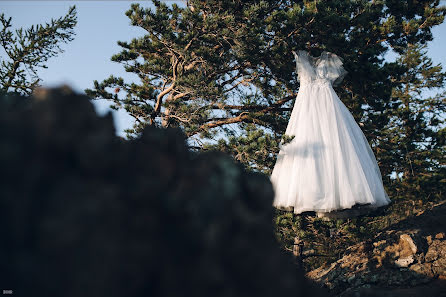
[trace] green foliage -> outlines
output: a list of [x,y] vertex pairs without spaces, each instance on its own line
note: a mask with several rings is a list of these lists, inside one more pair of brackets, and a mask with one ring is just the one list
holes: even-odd
[[26,95],[30,95],[35,87],[39,86],[40,80],[37,74],[38,68],[48,68],[45,64],[49,58],[53,57],[62,52],[61,43],[67,43],[73,40],[74,33],[73,28],[77,23],[77,19],[75,6],[72,6],[64,17],[57,19],[51,19],[51,23],[32,25],[28,30],[19,29],[15,30],[15,34],[11,31],[12,23],[11,25],[12,18],[6,18],[4,14],[0,14],[0,44],[7,55],[0,58],[0,88],[2,92],[13,92]]
[[446,188],[445,177],[446,149],[444,139],[444,123],[446,108],[446,94],[443,90],[446,79],[446,74],[440,65],[433,65],[432,60],[426,55],[426,46],[418,44],[408,46],[397,61],[405,71],[398,78],[400,84],[392,89],[392,105],[384,111],[390,120],[381,132],[380,141],[380,146],[376,153],[382,164],[381,168],[386,175],[394,173],[395,179],[391,181],[388,190],[394,199],[424,199],[437,200],[443,198]]

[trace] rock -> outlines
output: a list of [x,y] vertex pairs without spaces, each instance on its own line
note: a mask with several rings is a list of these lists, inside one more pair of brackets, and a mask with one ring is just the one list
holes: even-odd
[[[444,279],[446,278],[446,240],[442,230],[446,216],[446,201],[435,206],[432,210],[427,210],[420,215],[406,220],[385,230],[376,236],[373,241],[360,243],[347,249],[343,257],[329,266],[319,268],[307,273],[308,277],[328,288],[339,297],[350,296],[407,296],[425,297],[430,296],[444,296],[440,294],[445,291]],[[425,284],[432,284],[432,288],[426,289]],[[405,290],[401,288],[414,288]],[[430,292],[428,296],[425,292]]]
[[[406,253],[412,254],[415,254],[417,251],[417,247],[414,242],[410,235],[406,234],[402,234],[401,236],[400,234],[400,245],[404,246],[401,248],[406,250]],[[407,250],[407,249],[406,246],[410,249],[411,250]]]
[[273,188],[265,175],[247,172],[228,156],[221,153],[193,153],[187,150],[184,136],[180,130],[147,127],[138,139],[125,141],[116,136],[111,114],[101,117],[97,116],[89,99],[65,88],[39,90],[35,98],[15,97],[0,97],[0,236],[0,277],[2,289],[12,289],[17,296],[65,296],[69,297],[166,296],[327,296],[304,277],[302,271],[294,265],[292,256],[282,251],[273,233],[272,210]]
[[415,261],[414,256],[414,255],[417,251],[417,247],[414,242],[412,238],[409,234],[401,234],[400,237],[399,246],[399,250],[396,254],[396,256],[400,257],[396,260],[395,259],[395,264],[400,267],[407,267]]
[[414,262],[414,258],[413,255],[410,255],[410,256],[402,258],[397,259],[395,262],[396,265],[400,267],[407,267]]
[[432,244],[432,237],[433,236],[430,235],[426,236],[426,240],[428,244],[428,245]]
[[432,264],[432,268],[431,268],[434,275],[441,276],[446,276],[446,241],[444,240],[434,240],[430,246],[428,251],[425,256],[425,261]]
[[437,239],[444,239],[445,237],[445,233],[442,232],[435,235],[436,240]]

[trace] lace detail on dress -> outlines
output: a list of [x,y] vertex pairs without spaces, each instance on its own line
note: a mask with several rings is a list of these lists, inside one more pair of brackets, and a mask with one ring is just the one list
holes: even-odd
[[335,54],[324,50],[319,57],[313,57],[309,55],[307,51],[299,50],[298,53],[292,51],[293,54],[296,60],[296,72],[297,72],[299,81],[304,84],[322,80],[324,79],[329,81],[333,86],[337,86],[343,79],[348,72],[343,67],[343,60]]

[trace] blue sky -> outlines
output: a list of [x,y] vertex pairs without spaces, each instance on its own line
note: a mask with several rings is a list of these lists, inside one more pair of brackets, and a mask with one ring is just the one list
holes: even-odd
[[[128,17],[124,14],[130,7],[131,3],[140,3],[141,6],[154,8],[152,1],[33,1],[10,1],[0,0],[0,13],[4,13],[8,17],[12,17],[13,28],[26,27],[33,25],[48,22],[53,18],[58,18],[66,14],[70,6],[76,5],[78,18],[78,23],[75,29],[76,35],[73,41],[62,46],[65,51],[47,62],[48,69],[43,69],[38,72],[44,86],[56,86],[65,82],[78,92],[83,92],[84,88],[93,88],[93,80],[101,81],[111,75],[120,76],[129,81],[133,80],[137,82],[137,77],[124,71],[123,66],[110,60],[111,56],[121,51],[116,41],[129,41],[133,38],[144,35],[144,30],[140,28],[131,26]],[[430,56],[435,64],[446,65],[446,22],[433,29],[434,39],[429,45],[428,50]],[[123,130],[132,125],[132,119],[124,111],[114,112],[115,123],[118,134],[124,136]],[[107,111],[109,103],[105,100],[95,101],[96,110],[101,114]],[[176,3],[180,6],[185,6],[185,0],[178,1],[166,1],[167,4]],[[0,55],[5,55],[0,49]]]

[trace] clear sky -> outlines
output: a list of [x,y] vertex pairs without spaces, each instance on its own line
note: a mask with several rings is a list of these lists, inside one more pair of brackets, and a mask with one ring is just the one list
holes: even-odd
[[[117,45],[117,41],[130,41],[132,38],[142,36],[145,31],[138,27],[133,27],[125,13],[130,7],[131,3],[140,3],[141,6],[154,8],[152,1],[61,1],[57,0],[49,1],[21,1],[17,0],[11,1],[0,0],[0,13],[4,13],[8,17],[12,17],[13,28],[23,27],[27,28],[34,24],[41,24],[65,15],[71,5],[76,5],[77,11],[78,23],[75,29],[76,35],[73,41],[61,47],[66,51],[50,59],[47,64],[48,68],[40,70],[38,74],[42,81],[43,86],[56,86],[63,83],[70,85],[74,90],[83,93],[84,88],[93,88],[93,80],[101,81],[111,75],[120,76],[129,81],[134,80],[138,82],[137,77],[125,72],[122,65],[111,61],[111,56],[120,52],[121,48]],[[428,52],[434,63],[446,66],[446,22],[433,29],[434,39],[429,45]],[[132,125],[132,118],[123,111],[113,112],[118,135],[124,135],[123,130]],[[107,112],[109,103],[104,100],[94,102],[98,113]],[[180,6],[186,5],[184,0],[177,1],[164,1],[169,4],[176,3]],[[0,51],[0,55],[4,56],[4,52]]]

